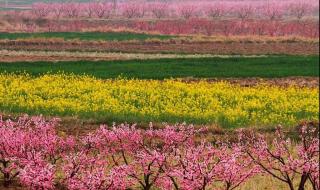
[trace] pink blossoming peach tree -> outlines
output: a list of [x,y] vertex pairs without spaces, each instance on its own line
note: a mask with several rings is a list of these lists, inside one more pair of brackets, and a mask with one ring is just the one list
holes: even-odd
[[285,137],[279,128],[277,131],[277,137],[270,143],[261,135],[243,130],[239,131],[239,140],[233,143],[227,142],[210,143],[204,140],[200,142],[196,142],[196,136],[203,134],[207,129],[196,129],[192,126],[182,124],[172,126],[166,125],[161,129],[154,129],[152,125],[146,131],[127,124],[115,125],[111,127],[104,126],[84,136],[76,137],[58,134],[55,128],[58,124],[58,118],[47,121],[42,117],[33,117],[23,116],[17,121],[5,120],[0,119],[0,171],[3,177],[3,184],[6,188],[15,181],[30,189],[54,189],[58,188],[77,189],[132,189],[139,188],[147,190],[152,189],[193,189],[203,190],[215,187],[228,190],[235,189],[256,175],[268,175],[288,185],[291,190],[296,188],[293,184],[294,177],[299,178],[299,190],[304,189],[305,185],[309,180],[315,190],[319,190],[319,140],[316,129],[304,124],[300,131],[300,139],[296,144]]

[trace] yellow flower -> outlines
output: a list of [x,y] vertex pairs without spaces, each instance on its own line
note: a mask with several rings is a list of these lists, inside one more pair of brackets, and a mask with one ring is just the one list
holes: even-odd
[[126,121],[137,122],[142,121],[147,122],[151,121],[182,122],[209,124],[215,123],[227,127],[241,127],[254,125],[267,126],[278,124],[288,125],[294,125],[301,120],[318,120],[319,110],[319,98],[318,89],[290,87],[284,88],[273,86],[261,85],[253,87],[243,87],[222,82],[212,83],[201,81],[197,83],[185,83],[180,81],[170,80],[159,81],[155,80],[129,80],[120,78],[115,80],[102,80],[87,76],[82,76],[58,74],[54,75],[49,74],[38,77],[33,77],[26,75],[0,74],[0,110],[6,112],[13,112],[17,113],[26,112],[31,114],[66,115],[77,115],[81,117]]

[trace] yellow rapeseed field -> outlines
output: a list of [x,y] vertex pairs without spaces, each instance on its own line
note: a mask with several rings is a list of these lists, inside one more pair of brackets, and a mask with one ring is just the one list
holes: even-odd
[[77,116],[85,118],[102,119],[111,121],[146,122],[154,121],[159,122],[184,122],[202,124],[218,124],[224,127],[267,126],[272,126],[279,124],[290,126],[294,125],[301,120],[318,120],[319,110],[319,98],[318,89],[292,87],[284,88],[273,86],[261,85],[253,87],[243,87],[226,83],[211,83],[203,81],[195,83],[188,83],[172,80],[159,81],[155,80],[130,80],[121,78],[114,80],[102,80],[87,76],[82,76],[58,74],[49,74],[37,77],[33,77],[26,75],[0,74],[0,111],[8,113],[22,113],[67,116]]

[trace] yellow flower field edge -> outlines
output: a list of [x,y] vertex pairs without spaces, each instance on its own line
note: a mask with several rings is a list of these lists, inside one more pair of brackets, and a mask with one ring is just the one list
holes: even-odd
[[285,88],[274,86],[262,85],[247,87],[221,82],[213,83],[203,81],[192,83],[187,83],[174,80],[159,81],[155,80],[137,80],[120,78],[113,80],[103,80],[88,76],[82,76],[59,74],[48,74],[36,77],[32,77],[25,74],[20,75],[12,74],[0,74],[0,111],[6,113],[18,113],[39,114],[57,116],[78,116],[82,118],[101,119],[110,121],[145,122],[155,121],[160,122],[184,122],[198,124],[217,124],[225,128],[251,126],[266,127],[281,124],[285,126],[292,126],[303,120],[318,120],[319,110],[319,98],[318,89],[291,87]]

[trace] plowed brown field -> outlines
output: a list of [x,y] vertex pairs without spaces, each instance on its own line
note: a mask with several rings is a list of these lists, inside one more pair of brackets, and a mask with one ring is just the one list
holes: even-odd
[[70,41],[56,42],[40,42],[8,40],[0,41],[0,50],[25,50],[68,51],[87,51],[110,52],[142,53],[168,53],[203,54],[226,55],[266,55],[270,54],[275,55],[319,55],[319,43],[298,42],[286,43],[281,42],[259,43],[231,42],[182,42],[178,43],[173,41],[174,42],[102,42],[100,43],[87,41],[75,42]]

